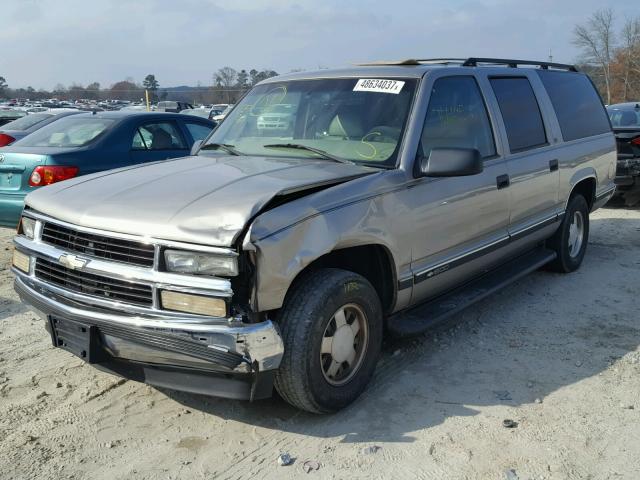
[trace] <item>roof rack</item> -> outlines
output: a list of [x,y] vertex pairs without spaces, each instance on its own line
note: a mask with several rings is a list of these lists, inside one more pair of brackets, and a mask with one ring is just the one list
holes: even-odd
[[478,66],[479,63],[501,65],[506,65],[512,68],[516,68],[520,65],[538,66],[543,69],[550,69],[548,68],[561,69],[576,72],[579,70],[573,65],[549,62],[545,62],[525,60],[504,59],[488,58],[483,58],[469,57],[463,64],[463,66]]
[[521,65],[530,66],[537,66],[545,70],[550,68],[557,69],[566,70],[574,72],[578,71],[574,65],[546,62],[526,60],[506,59],[475,57],[467,58],[440,58],[418,59],[410,59],[398,61],[394,61],[384,62],[386,61],[365,63],[358,65],[365,66],[398,65],[444,64],[456,64],[468,67],[476,67],[482,64],[489,65],[505,65],[511,68],[516,68]]
[[375,61],[355,64],[358,66],[412,66],[419,65],[427,63],[434,63],[445,64],[452,63],[461,64],[467,59],[448,59],[443,58],[439,59],[409,59],[390,61]]

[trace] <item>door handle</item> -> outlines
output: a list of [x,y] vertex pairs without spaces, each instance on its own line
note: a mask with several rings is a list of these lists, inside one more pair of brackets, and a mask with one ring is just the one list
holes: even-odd
[[497,188],[500,189],[507,188],[510,184],[510,180],[509,175],[505,174],[501,175],[496,178],[497,185]]
[[559,168],[559,161],[556,159],[554,159],[549,161],[549,170],[552,172],[557,171]]

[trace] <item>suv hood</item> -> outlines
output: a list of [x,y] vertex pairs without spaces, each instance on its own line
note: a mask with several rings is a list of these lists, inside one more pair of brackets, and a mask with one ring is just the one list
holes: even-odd
[[231,246],[249,221],[273,199],[285,201],[290,194],[296,197],[302,192],[331,186],[378,170],[370,168],[321,160],[240,156],[219,156],[201,155],[123,168],[77,178],[39,189],[28,195],[25,202],[27,206],[51,217],[82,226],[155,238],[219,246]]

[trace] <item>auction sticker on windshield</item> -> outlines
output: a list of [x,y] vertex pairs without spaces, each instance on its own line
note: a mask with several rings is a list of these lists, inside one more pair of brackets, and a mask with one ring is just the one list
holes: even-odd
[[401,91],[404,85],[405,81],[400,81],[384,79],[359,79],[352,91],[388,93],[397,94]]

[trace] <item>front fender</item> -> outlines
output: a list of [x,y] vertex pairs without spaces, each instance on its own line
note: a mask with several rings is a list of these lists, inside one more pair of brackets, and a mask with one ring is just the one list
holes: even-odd
[[376,197],[325,212],[317,214],[259,240],[251,239],[248,246],[245,242],[245,249],[254,248],[257,274],[252,308],[256,311],[262,311],[280,308],[288,290],[297,275],[314,261],[332,251],[344,248],[366,245],[381,245],[391,253],[392,258],[396,258],[396,247],[391,236],[393,231],[392,218],[381,209],[382,197]]

